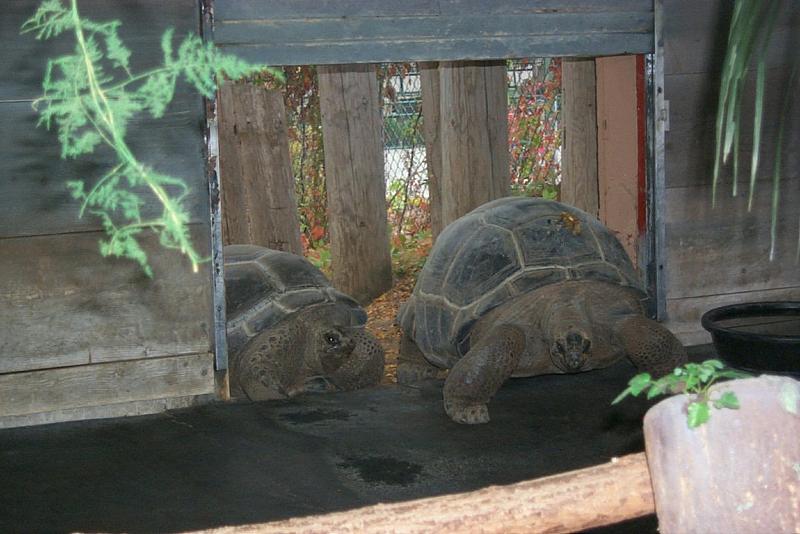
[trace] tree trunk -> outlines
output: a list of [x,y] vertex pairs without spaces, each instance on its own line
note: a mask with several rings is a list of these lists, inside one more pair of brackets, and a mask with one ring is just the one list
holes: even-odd
[[220,175],[222,196],[223,240],[225,244],[253,244],[303,255],[300,238],[300,230],[288,142],[284,105],[281,93],[251,84],[224,83],[220,89],[219,124]]
[[660,531],[665,534],[706,532],[735,533],[757,532],[761,533],[800,532],[800,391],[800,382],[791,378],[765,375],[759,378],[732,381],[712,387],[712,399],[725,391],[733,391],[738,397],[740,409],[713,409],[709,421],[694,430],[687,427],[686,411],[689,400],[685,395],[674,396],[657,404],[646,413],[644,425],[647,460],[651,474]]
[[508,145],[507,94],[506,69],[504,61],[446,62],[440,64],[440,90],[442,169],[441,181],[442,203],[442,222],[444,226],[487,201],[506,196],[509,191],[510,179]]
[[325,168],[329,215],[329,227],[334,286],[365,304],[389,289],[392,283],[391,262],[389,248],[385,192],[382,128],[378,83],[374,65],[336,65],[318,67],[320,101],[325,157]]
[[562,177],[560,193],[560,200],[598,217],[599,207],[599,195],[597,161],[597,129],[595,59],[565,59],[562,64],[562,109],[564,129],[563,144]]
[[438,66],[438,62],[419,63],[422,101],[423,127],[423,135],[425,140],[430,214],[432,237],[434,241],[443,228],[442,221],[441,183],[442,169],[442,158],[440,112],[440,82]]

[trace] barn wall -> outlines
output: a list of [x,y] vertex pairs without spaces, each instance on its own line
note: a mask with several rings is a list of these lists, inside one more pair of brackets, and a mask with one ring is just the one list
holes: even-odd
[[[716,103],[728,21],[733,3],[724,1],[664,0],[665,99],[670,103],[669,128],[666,134],[665,183],[665,212],[661,217],[666,232],[664,267],[668,326],[687,343],[694,344],[711,341],[699,324],[702,313],[714,307],[749,300],[800,299],[800,271],[795,260],[800,212],[800,153],[792,149],[800,140],[800,108],[796,105],[790,112],[782,179],[777,255],[773,262],[768,260],[772,169],[772,152],[762,155],[763,166],[758,177],[759,183],[752,212],[748,212],[746,195],[752,137],[748,132],[742,135],[742,166],[739,197],[731,197],[731,172],[726,173],[714,209],[711,204],[711,191]],[[762,136],[767,147],[772,147],[777,136],[782,94],[790,68],[792,55],[797,53],[798,7],[779,16],[776,44],[771,47],[768,69],[765,130]],[[752,115],[753,80],[746,88],[744,111]]]
[[[56,134],[36,127],[37,117],[30,102],[38,96],[47,59],[69,51],[74,45],[67,35],[45,42],[19,33],[20,24],[36,10],[38,0],[18,0],[5,4],[0,22],[0,73],[0,172],[0,427],[73,419],[146,413],[206,400],[214,392],[214,373],[210,337],[211,300],[209,264],[204,264],[196,275],[177,252],[164,250],[152,236],[142,239],[156,276],[149,280],[134,262],[101,258],[97,242],[104,235],[98,217],[78,217],[78,203],[70,198],[64,182],[85,177],[90,184],[108,170],[114,160],[108,150],[75,160],[62,160]],[[186,201],[191,214],[193,241],[200,253],[208,256],[210,238],[207,189],[203,153],[203,100],[185,88],[179,90],[164,120],[137,119],[127,133],[134,154],[157,170],[186,179],[193,191]],[[175,27],[177,36],[200,30],[197,0],[138,0],[134,1],[80,0],[82,14],[96,20],[122,20],[122,40],[133,50],[132,69],[135,73],[161,61],[160,36],[169,25]]]

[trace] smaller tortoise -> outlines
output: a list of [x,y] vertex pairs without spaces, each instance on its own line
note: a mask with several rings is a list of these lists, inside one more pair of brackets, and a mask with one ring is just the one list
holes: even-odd
[[593,217],[580,210],[554,201],[533,198],[509,197],[487,203],[448,225],[437,239],[408,302],[401,308],[398,321],[403,330],[398,367],[398,383],[408,383],[437,374],[439,369],[449,369],[443,392],[445,412],[456,422],[469,424],[489,422],[487,403],[508,378],[557,373],[573,373],[606,367],[625,357],[642,370],[661,375],[686,362],[686,354],[680,342],[665,327],[643,315],[646,294],[625,251],[612,233]]
[[384,352],[377,340],[365,329],[366,313],[356,301],[333,288],[323,274],[304,258],[293,254],[251,245],[231,245],[224,248],[224,268],[227,302],[227,331],[230,359],[231,393],[236,397],[245,395],[252,400],[276,399],[290,397],[301,393],[356,389],[379,383],[383,375]]

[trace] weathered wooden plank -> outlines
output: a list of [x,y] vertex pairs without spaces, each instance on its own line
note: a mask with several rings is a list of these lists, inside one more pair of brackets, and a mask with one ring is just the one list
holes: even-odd
[[[667,187],[679,187],[711,183],[714,157],[715,123],[718,83],[710,74],[672,75],[665,77],[665,95],[670,101],[670,129],[666,136],[667,160]],[[781,109],[788,68],[775,68],[768,70],[765,100],[765,112],[759,175],[763,179],[771,179],[774,166],[774,149],[778,133],[777,125],[782,116],[787,120],[785,146],[783,157],[784,168],[790,170],[800,168],[800,152],[789,148],[800,143],[800,106],[793,106],[788,115]],[[740,178],[743,182],[749,179],[749,172],[752,149],[752,113],[754,90],[754,80],[750,78],[744,87],[742,110],[742,128],[740,144]],[[725,182],[729,181],[733,169],[729,166],[724,169]]]
[[402,2],[377,2],[373,0],[214,0],[215,20],[219,22],[257,20],[273,20],[311,18],[328,18],[341,19],[347,17],[380,17],[429,15],[438,13],[440,0],[409,0]]
[[717,295],[668,299],[666,305],[668,320],[663,324],[678,337],[683,344],[689,346],[706,344],[711,342],[710,334],[702,328],[700,321],[702,314],[716,307],[747,302],[755,302],[800,300],[800,286],[789,287],[745,292],[734,292]]
[[534,16],[514,15],[497,15],[492,18],[491,27],[487,22],[487,14],[474,14],[446,17],[442,16],[396,17],[389,19],[382,17],[355,17],[342,19],[312,18],[277,20],[237,21],[233,23],[222,21],[215,22],[215,41],[221,44],[249,45],[348,42],[366,42],[382,40],[389,42],[446,40],[473,37],[488,37],[503,38],[524,36],[529,37],[572,34],[590,35],[624,33],[647,33],[652,26],[652,13],[591,13],[593,28],[586,29],[587,16],[582,14],[560,13],[549,13]]
[[[69,180],[86,179],[88,188],[116,163],[110,149],[101,146],[92,154],[69,160],[61,159],[57,133],[36,127],[37,116],[28,102],[0,103],[0,175],[4,177],[0,182],[0,237],[5,237],[94,230],[102,228],[98,218],[90,215],[78,219],[79,203],[71,198],[65,184]],[[133,120],[126,137],[132,152],[144,163],[163,173],[184,179],[192,189],[184,202],[193,222],[208,219],[208,195],[204,168],[202,123],[204,115],[202,100],[198,95],[178,95],[165,117],[158,120],[144,117]],[[162,209],[156,201],[141,210],[146,218],[160,213]]]
[[669,188],[666,192],[666,203],[670,208],[665,217],[667,248],[665,267],[670,299],[762,290],[800,285],[800,273],[795,262],[800,212],[799,178],[784,183],[780,204],[781,212],[775,261],[769,261],[770,234],[769,219],[771,204],[771,190],[765,188],[757,192],[752,213],[747,211],[747,199],[742,195],[736,198],[723,193],[717,198],[717,207],[712,209],[710,187]]
[[440,79],[437,62],[419,63],[422,102],[423,130],[425,143],[429,198],[432,237],[434,241],[443,228],[442,219],[441,181],[442,171],[440,86]]
[[562,112],[563,136],[562,179],[560,189],[560,200],[587,212],[595,216],[599,215],[599,200],[597,136],[597,99],[595,59],[580,59],[578,60],[563,60],[562,65]]
[[62,412],[75,409],[179,397],[211,394],[214,390],[213,356],[209,353],[200,353],[181,356],[100,364],[0,375],[0,427],[9,417],[52,412]]
[[639,101],[637,79],[637,64],[640,60],[635,56],[596,58],[597,102],[597,165],[599,196],[599,218],[621,242],[634,263],[638,266],[637,245],[640,239],[638,224],[640,211],[645,209],[640,200],[639,163],[640,136],[645,134],[639,131],[639,113],[644,111],[637,108]]
[[445,39],[416,40],[411,36],[401,40],[387,41],[382,39],[358,41],[335,40],[331,41],[242,45],[216,42],[226,51],[253,62],[261,62],[273,65],[368,63],[410,61],[471,60],[488,60],[502,58],[581,56],[595,56],[648,53],[652,50],[652,34],[634,33],[594,34],[562,34],[538,36],[496,36],[481,34],[468,35]]
[[252,244],[302,255],[303,251],[300,239],[300,227],[297,210],[284,104],[282,93],[249,83],[236,84],[228,82],[221,87],[218,103],[220,158],[220,176],[222,196],[223,236],[225,244]]
[[[200,273],[192,273],[190,265],[175,251],[161,248],[153,236],[142,239],[155,274],[153,279],[148,279],[133,261],[100,257],[97,242],[102,233],[86,233],[0,240],[0,338],[2,342],[1,372],[13,372],[51,367],[210,351],[209,322],[211,316],[210,275],[208,264],[201,265]],[[193,225],[193,242],[202,255],[208,255],[209,230],[207,225]]]
[[485,62],[448,62],[439,64],[440,84],[440,111],[442,166],[441,191],[442,197],[442,225],[445,226],[483,203],[508,195],[510,183],[508,140],[506,80],[506,64],[501,61]]
[[[81,0],[79,5],[82,15],[96,21],[121,20],[120,35],[125,45],[134,52],[131,57],[131,71],[138,72],[161,63],[163,54],[160,43],[163,32],[169,27],[175,28],[175,39],[181,39],[189,32],[199,32],[200,16],[197,0],[139,0],[135,1]],[[8,0],[3,3],[3,15],[0,19],[0,42],[3,52],[0,56],[0,72],[15,74],[0,77],[0,100],[32,99],[40,96],[42,79],[48,59],[71,53],[75,45],[72,36],[67,34],[45,41],[37,41],[32,34],[19,35],[20,27],[26,19],[33,15],[40,2],[36,0]]]
[[[665,12],[665,73],[669,75],[721,71],[724,57],[728,26],[732,14],[733,2],[724,1],[668,0]],[[797,31],[792,28],[793,22],[800,13],[800,6],[795,2],[782,2],[783,11],[776,20],[776,25],[771,37],[771,43],[767,57],[767,64],[774,66],[785,64],[789,56],[799,47]]]
[[467,493],[439,496],[392,504],[380,504],[354,510],[268,523],[228,527],[215,531],[221,534],[246,533],[251,532],[292,534],[322,532],[352,532],[375,533],[397,531],[400,524],[404,533],[425,533],[432,532],[535,533],[576,532],[654,513],[655,507],[650,479],[644,452],[617,458],[606,464],[504,486],[494,486]]
[[538,0],[534,2],[526,0],[410,0],[403,2],[377,2],[373,0],[215,0],[215,17],[222,21],[237,20],[311,18],[334,18],[374,16],[378,17],[449,14],[460,14],[472,12],[481,12],[490,15],[510,13],[596,12],[615,11],[652,11],[652,0]]
[[334,286],[362,303],[367,303],[390,288],[392,279],[385,197],[382,125],[376,69],[374,65],[319,66],[318,74],[329,213],[329,226]]
[[186,408],[223,399],[211,393],[178,397],[169,397],[150,400],[143,400],[51,411],[32,414],[9,416],[0,416],[0,428],[9,428],[48,424],[72,421],[79,421],[95,419],[139,416],[160,413],[165,411]]

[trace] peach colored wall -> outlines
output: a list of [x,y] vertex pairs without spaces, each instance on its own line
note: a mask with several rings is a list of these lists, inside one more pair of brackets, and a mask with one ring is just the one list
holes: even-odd
[[636,265],[637,218],[638,208],[638,136],[636,80],[636,56],[625,56],[596,58],[597,94],[598,153],[599,206],[600,220],[616,234]]

